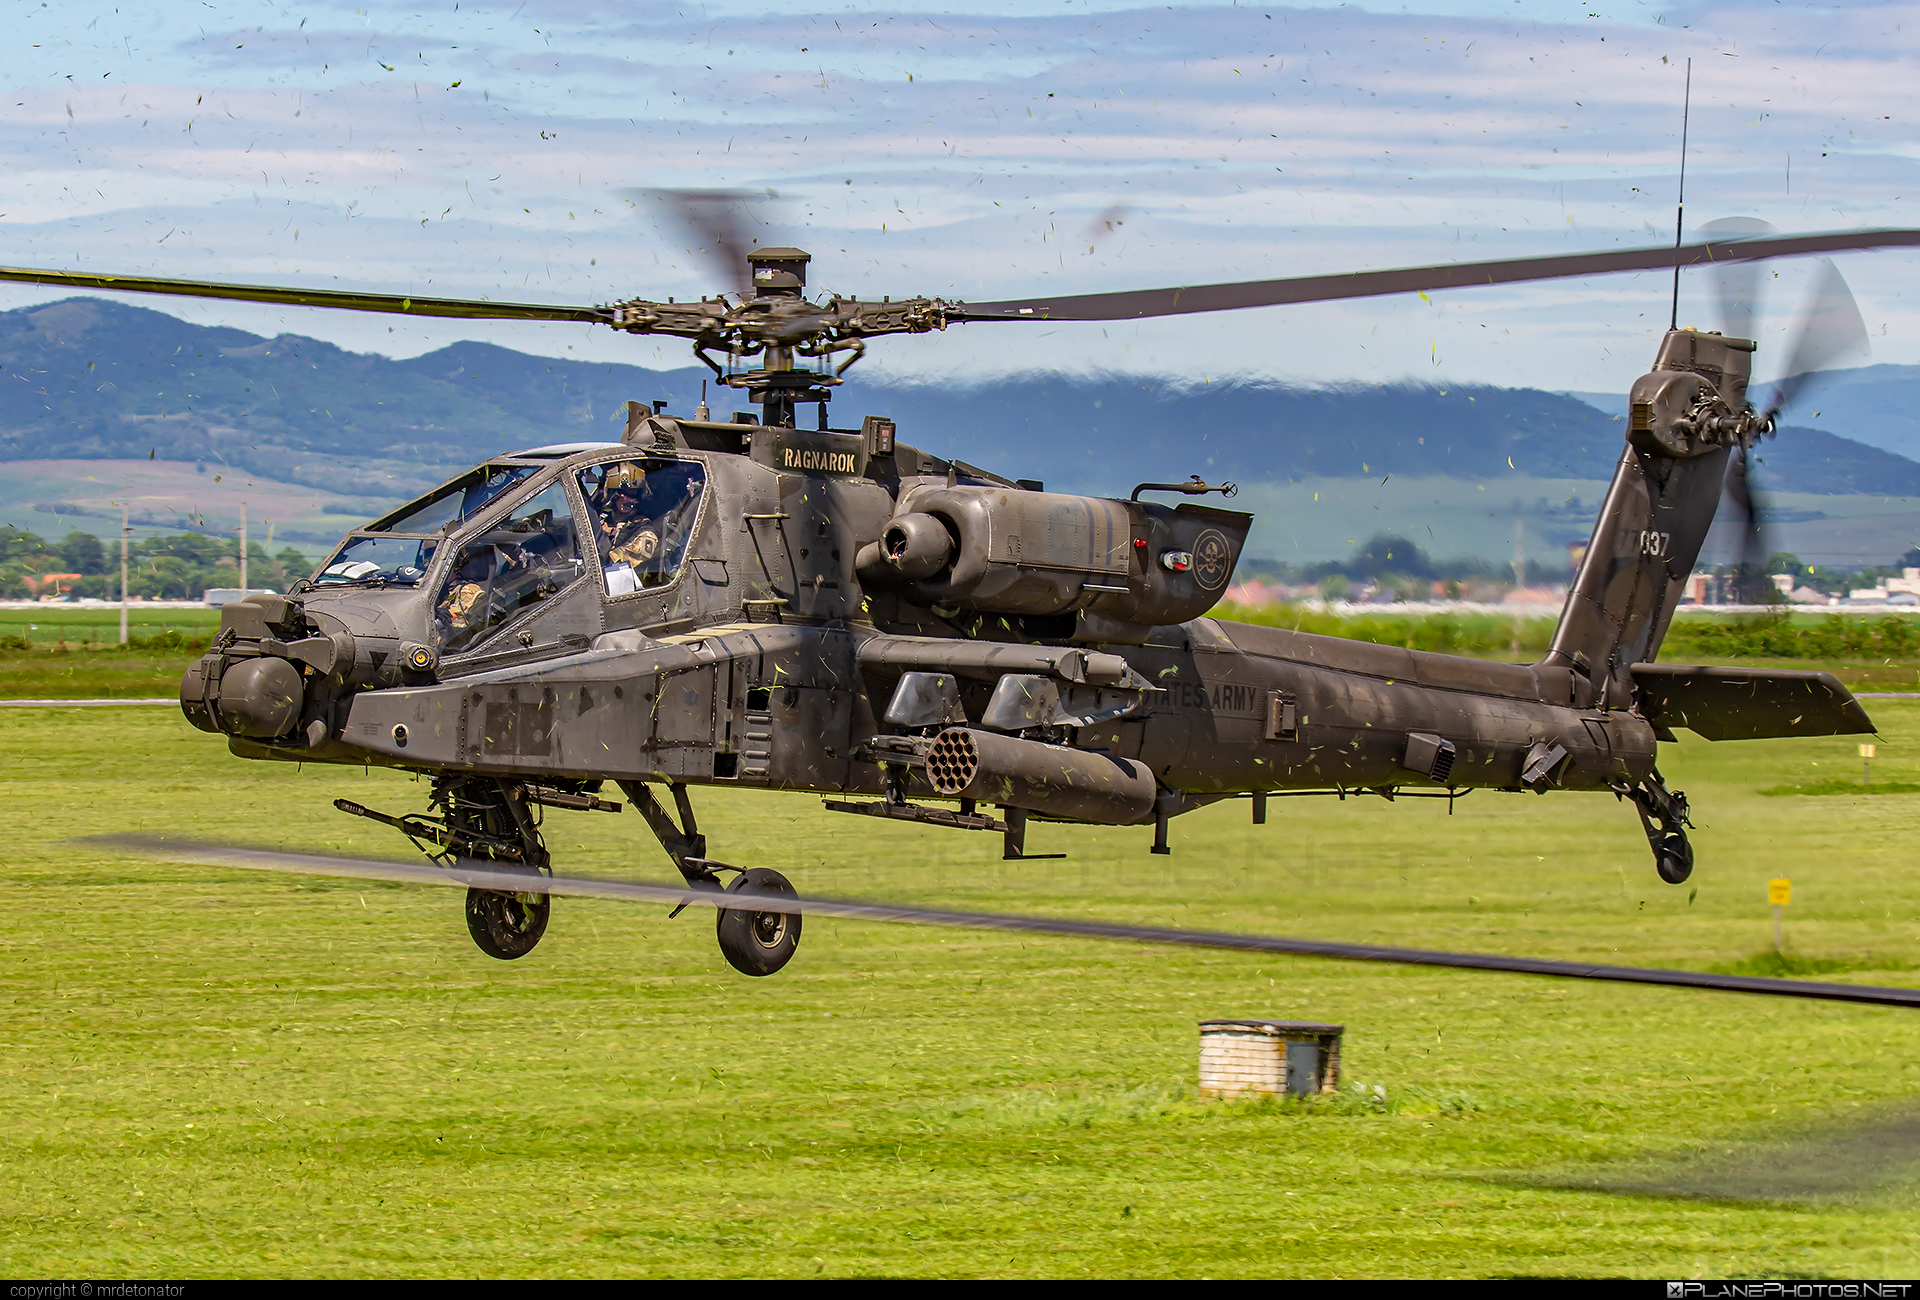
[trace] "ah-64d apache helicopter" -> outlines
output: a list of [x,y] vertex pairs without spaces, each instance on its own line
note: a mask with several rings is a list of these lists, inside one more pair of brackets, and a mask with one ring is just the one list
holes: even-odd
[[[339,800],[342,810],[394,825],[437,859],[550,875],[541,809],[617,810],[602,785],[617,782],[692,888],[798,898],[779,873],[710,859],[688,788],[709,785],[818,792],[829,810],[1002,835],[1005,857],[1022,858],[1027,820],[1152,827],[1152,852],[1167,853],[1170,819],[1221,800],[1249,796],[1258,823],[1271,795],[1313,792],[1450,798],[1469,790],[1613,792],[1638,810],[1661,879],[1678,884],[1692,871],[1686,802],[1657,772],[1656,744],[1682,725],[1715,740],[1870,732],[1867,714],[1830,674],[1664,666],[1653,662],[1729,478],[1778,417],[1747,402],[1752,341],[1670,328],[1632,392],[1624,449],[1548,654],[1537,664],[1491,663],[1206,618],[1234,572],[1251,515],[1146,496],[1221,492],[1205,483],[1142,484],[1125,500],[1063,494],[917,449],[884,418],[829,428],[827,401],[869,338],[968,323],[1122,319],[1789,256],[1920,243],[1915,230],[1784,237],[1228,285],[978,304],[805,298],[806,252],[767,247],[750,252],[751,290],[703,300],[574,308],[10,270],[4,280],[449,317],[581,321],[689,339],[722,385],[746,391],[761,412],[720,420],[632,402],[622,441],[551,446],[497,456],[347,537],[308,581],[224,607],[214,647],[182,679],[185,716],[247,759],[387,765],[431,778],[430,812],[395,817]],[[546,930],[550,898],[531,880],[524,890],[470,889],[466,917],[477,945],[499,959],[526,955]],[[789,961],[801,932],[798,912],[720,908],[718,942],[736,970],[765,976]],[[818,408],[816,430],[795,423],[805,404]]]

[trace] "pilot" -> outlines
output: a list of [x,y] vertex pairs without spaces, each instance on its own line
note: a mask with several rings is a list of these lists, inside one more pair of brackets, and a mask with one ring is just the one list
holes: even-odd
[[649,513],[645,472],[637,464],[621,463],[609,469],[603,491],[600,516],[604,549],[609,565],[624,563],[637,569],[657,555],[660,540],[658,523]]
[[484,603],[488,581],[493,569],[493,548],[483,547],[466,554],[444,592],[437,611],[439,619],[451,629],[466,629],[485,616]]

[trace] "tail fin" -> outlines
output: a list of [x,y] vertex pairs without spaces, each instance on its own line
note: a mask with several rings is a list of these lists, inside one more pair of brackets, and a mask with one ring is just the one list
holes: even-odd
[[1714,519],[1732,452],[1759,427],[1745,399],[1753,342],[1689,330],[1669,330],[1651,372],[1634,382],[1625,446],[1545,661],[1586,675],[1602,707],[1623,707],[1634,699],[1631,665],[1654,660]]

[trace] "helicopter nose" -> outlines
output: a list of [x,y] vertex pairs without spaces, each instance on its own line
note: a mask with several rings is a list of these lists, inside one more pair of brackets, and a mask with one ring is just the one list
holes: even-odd
[[285,658],[262,656],[236,662],[220,676],[216,695],[207,700],[202,677],[207,665],[205,659],[189,670],[182,682],[182,702],[189,719],[204,730],[217,730],[244,737],[267,739],[285,735],[298,719],[305,691],[299,670]]

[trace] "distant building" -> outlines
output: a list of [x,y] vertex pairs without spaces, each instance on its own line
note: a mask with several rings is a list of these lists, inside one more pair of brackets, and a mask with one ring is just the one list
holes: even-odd
[[1851,602],[1909,604],[1920,602],[1920,568],[1908,567],[1903,569],[1901,577],[1879,579],[1875,588],[1851,589],[1848,598]]
[[1262,606],[1279,602],[1287,598],[1289,593],[1283,584],[1270,584],[1254,579],[1229,587],[1223,596],[1226,602],[1249,606]]
[[81,580],[84,575],[77,573],[48,573],[37,576],[31,575],[23,575],[23,580],[34,593],[37,599],[44,601],[58,599],[68,594],[72,584]]
[[1565,585],[1517,588],[1504,593],[1501,603],[1511,605],[1548,605],[1564,602],[1568,589]]

